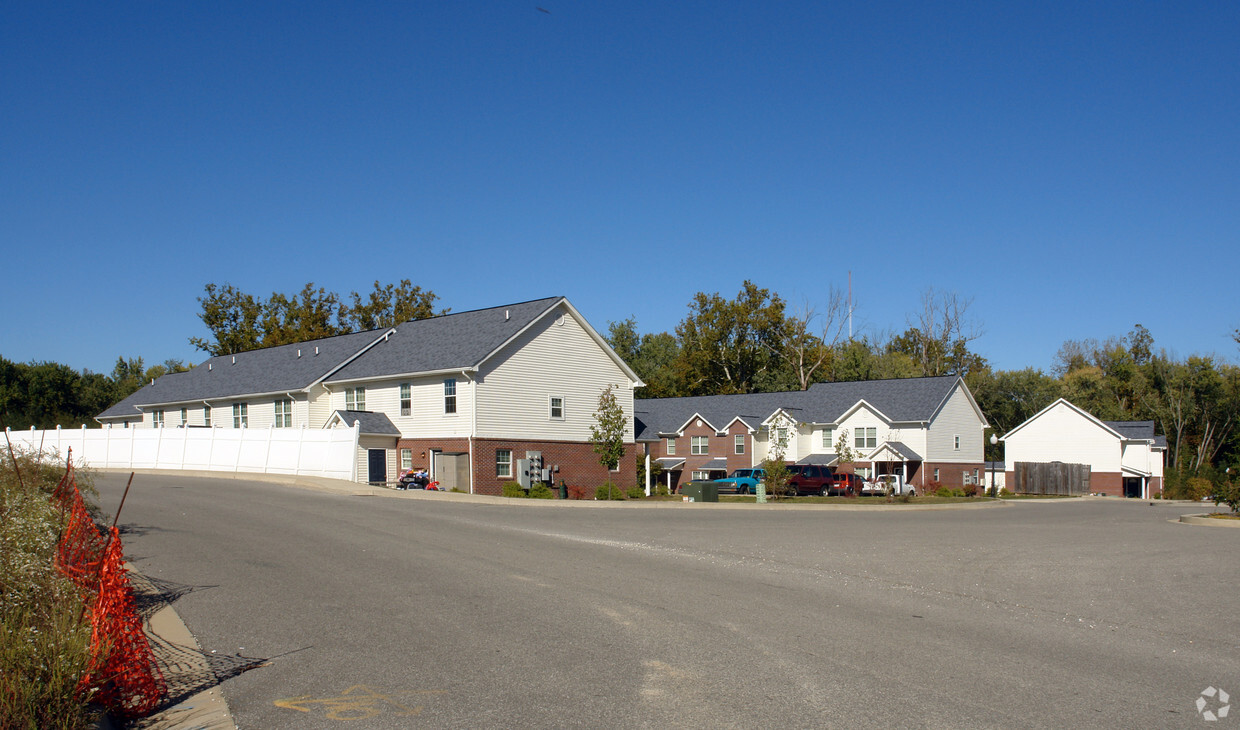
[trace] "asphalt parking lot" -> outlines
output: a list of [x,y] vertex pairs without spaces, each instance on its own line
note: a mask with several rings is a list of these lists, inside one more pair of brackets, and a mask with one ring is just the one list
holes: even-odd
[[[312,491],[247,481],[140,475],[125,507],[126,548],[139,571],[185,588],[175,607],[206,651],[269,660],[222,685],[239,727],[615,727],[1067,727],[1182,727],[1204,723],[1195,705],[1207,687],[1240,692],[1240,640],[1232,633],[1240,530],[1180,525],[1179,514],[1204,511],[1197,505],[1110,500],[1027,502],[964,510],[707,509],[675,502],[655,509],[537,507],[414,497]],[[105,507],[116,504],[125,478],[108,475],[99,481]]]

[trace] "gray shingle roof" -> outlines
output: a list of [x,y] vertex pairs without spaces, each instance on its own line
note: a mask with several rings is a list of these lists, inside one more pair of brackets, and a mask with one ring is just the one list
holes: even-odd
[[1126,439],[1147,439],[1151,440],[1155,439],[1155,421],[1104,421],[1103,423],[1117,432]]
[[346,426],[352,427],[354,423],[359,423],[360,431],[362,435],[401,436],[400,431],[385,414],[367,411],[337,410],[329,417],[328,424],[338,417]]
[[140,414],[137,407],[218,399],[255,394],[299,391],[315,382],[382,335],[385,330],[375,330],[227,355],[212,357],[189,371],[164,375],[100,414],[99,418],[131,417]]
[[464,369],[476,366],[512,337],[562,301],[564,297],[552,297],[533,301],[406,322],[398,325],[392,335],[328,378],[327,383],[406,374]]
[[659,434],[676,432],[696,413],[718,429],[722,429],[739,416],[750,426],[756,426],[779,409],[784,409],[800,421],[811,423],[835,423],[862,399],[896,422],[928,422],[959,380],[956,376],[815,384],[807,391],[635,400],[637,441],[658,440]]

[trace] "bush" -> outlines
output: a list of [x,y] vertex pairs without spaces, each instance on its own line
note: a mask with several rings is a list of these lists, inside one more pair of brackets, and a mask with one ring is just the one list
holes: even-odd
[[585,487],[574,485],[568,485],[567,490],[569,499],[576,500],[585,500],[587,496],[587,491]]
[[653,494],[659,496],[670,496],[670,491],[666,484],[658,484],[653,487]]
[[1016,495],[1005,487],[1000,490],[999,495],[1000,498],[1010,498]]
[[1209,479],[1202,477],[1190,477],[1184,487],[1184,498],[1194,501],[1201,501],[1211,496],[1215,491],[1214,486]]
[[[75,690],[88,665],[91,628],[84,616],[82,599],[77,588],[54,567],[53,560],[61,527],[59,511],[48,500],[64,471],[63,463],[18,453],[17,460],[20,482],[6,448],[0,462],[0,598],[0,726],[23,728],[91,728],[94,719]],[[90,504],[95,496],[86,475],[77,471],[80,490]]]
[[518,482],[512,481],[503,483],[502,488],[502,496],[512,498],[525,498],[528,496],[526,492]]
[[640,499],[645,498],[646,494],[645,493],[644,487],[636,485],[626,489],[626,495],[628,499]]
[[960,492],[966,497],[976,497],[979,491],[978,485],[974,484],[966,484]]
[[531,487],[528,496],[535,499],[554,499],[558,498],[558,494],[550,489],[547,484],[540,482]]
[[944,486],[940,486],[934,492],[935,496],[946,498],[964,497],[965,495],[963,491]]
[[1234,512],[1240,513],[1240,482],[1228,480],[1218,486],[1214,491],[1214,502],[1216,507],[1220,504],[1225,504]]
[[613,483],[609,481],[595,489],[595,500],[625,500],[625,492]]

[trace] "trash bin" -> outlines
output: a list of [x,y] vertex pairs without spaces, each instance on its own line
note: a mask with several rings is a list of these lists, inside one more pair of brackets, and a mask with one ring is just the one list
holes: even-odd
[[565,500],[568,498],[567,487],[565,480],[562,479],[559,486],[559,495],[560,499]]

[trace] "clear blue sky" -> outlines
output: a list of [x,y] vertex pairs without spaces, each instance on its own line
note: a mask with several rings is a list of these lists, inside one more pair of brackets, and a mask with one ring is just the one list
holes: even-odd
[[197,315],[204,284],[229,282],[250,293],[294,292],[310,281],[341,294],[407,278],[441,295],[440,305],[459,311],[563,294],[597,327],[633,315],[641,332],[672,331],[698,290],[734,296],[746,277],[796,303],[818,303],[852,271],[859,331],[903,330],[927,285],[969,297],[985,333],[974,347],[999,368],[1046,367],[1064,340],[1124,335],[1139,321],[1175,354],[1219,353],[1235,361],[1240,223],[1240,2],[957,3],[493,2],[448,1],[391,3],[237,2],[6,3],[0,11],[0,280],[7,308],[0,329],[0,355],[15,361],[50,360],[108,373],[118,356],[202,361],[187,338],[207,334]]

